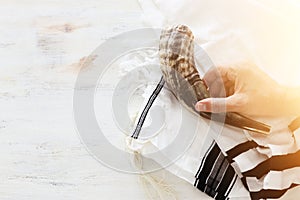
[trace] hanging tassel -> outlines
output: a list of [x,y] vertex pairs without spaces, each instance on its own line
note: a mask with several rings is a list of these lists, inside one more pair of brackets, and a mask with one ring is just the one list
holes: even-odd
[[173,200],[177,200],[176,192],[175,191],[172,186],[168,184],[165,182],[165,178],[159,178],[153,174],[143,171],[143,157],[138,149],[133,147],[132,144],[133,140],[137,141],[136,140],[130,137],[126,138],[126,143],[127,149],[131,154],[132,155],[131,160],[132,165],[134,166],[139,173],[139,180],[141,183],[144,190],[147,195],[148,199],[153,200],[157,200],[157,199],[162,200],[169,199],[165,197],[168,197]]

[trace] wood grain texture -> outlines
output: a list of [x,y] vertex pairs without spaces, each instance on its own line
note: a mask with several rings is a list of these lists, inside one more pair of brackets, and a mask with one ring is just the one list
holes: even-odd
[[[137,176],[117,172],[105,167],[95,160],[87,151],[77,135],[73,118],[72,105],[73,88],[77,73],[86,59],[94,59],[87,56],[100,44],[110,37],[124,31],[144,26],[141,20],[141,11],[137,2],[133,0],[83,0],[73,1],[69,0],[61,1],[56,0],[50,1],[26,0],[22,1],[0,0],[0,53],[1,57],[0,66],[0,189],[0,200],[25,200],[54,199],[69,200],[130,199],[146,199],[145,193],[140,185]],[[209,199],[206,196],[182,180],[170,175],[167,181],[175,186],[179,199]]]

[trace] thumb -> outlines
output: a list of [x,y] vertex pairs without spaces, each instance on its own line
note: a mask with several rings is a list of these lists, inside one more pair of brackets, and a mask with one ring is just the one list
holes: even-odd
[[234,95],[224,98],[207,98],[197,102],[195,106],[195,108],[197,111],[208,112],[216,113],[229,112],[239,112],[241,109],[242,105],[244,105],[244,100],[240,95],[234,94]]

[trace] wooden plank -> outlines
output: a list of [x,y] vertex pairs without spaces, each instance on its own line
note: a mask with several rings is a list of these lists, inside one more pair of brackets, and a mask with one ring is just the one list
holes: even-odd
[[[145,193],[136,176],[117,172],[101,165],[87,151],[77,135],[73,119],[72,104],[73,88],[77,73],[89,54],[106,39],[121,32],[144,26],[141,20],[141,11],[136,1],[132,0],[110,0],[48,1],[27,0],[21,1],[1,0],[0,5],[0,53],[1,57],[0,66],[0,172],[0,200],[71,199],[90,199],[145,199]],[[196,190],[190,185],[175,177],[170,177],[170,183],[175,184],[178,191],[178,199],[207,198],[203,194]]]

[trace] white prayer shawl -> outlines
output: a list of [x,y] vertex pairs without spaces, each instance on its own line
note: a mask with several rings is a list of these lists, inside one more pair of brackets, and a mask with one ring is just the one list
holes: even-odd
[[[211,0],[213,1],[171,0],[139,0],[144,11],[146,21],[153,26],[158,27],[174,24],[182,23],[190,26],[196,37],[196,42],[204,48],[215,64],[230,64],[245,60],[251,60],[282,84],[299,84],[300,70],[300,37],[300,26],[299,22],[300,16],[300,6],[296,1],[269,1],[265,0],[257,1],[237,0],[221,1]],[[257,119],[273,126],[269,136],[248,132],[243,132],[233,128],[226,127],[220,136],[212,139],[216,141],[223,154],[228,157],[237,174],[252,193],[252,199],[256,198],[265,191],[282,191],[300,183],[298,163],[291,163],[287,161],[297,158],[299,147],[299,133],[292,134],[287,127],[292,119]],[[230,149],[239,147],[243,146],[242,151],[229,156]],[[262,165],[264,169],[259,175],[254,173],[257,168],[259,172]]]
[[[131,140],[130,146],[145,156],[150,152],[160,151],[173,141],[178,132],[178,124],[185,126],[192,131],[197,127],[196,134],[192,144],[184,154],[172,165],[166,169],[189,182],[199,189],[215,199],[232,199],[236,198],[253,199],[258,199],[277,198],[281,197],[290,189],[298,185],[300,180],[299,172],[300,160],[300,152],[295,139],[292,133],[288,134],[283,134],[290,131],[286,127],[284,131],[277,124],[283,124],[283,121],[274,120],[272,132],[269,136],[256,133],[250,133],[240,129],[222,125],[199,117],[182,108],[172,95],[163,89],[153,104],[165,108],[173,108],[165,110],[166,119],[164,128],[159,133],[152,137],[144,139]],[[182,117],[187,119],[193,123],[187,124],[180,124],[180,120],[175,120],[180,110],[182,113]],[[148,89],[143,97],[147,97],[144,104],[147,104],[150,94]],[[138,136],[143,137],[143,129]],[[159,163],[156,157],[150,157]]]
[[[199,120],[199,117],[182,107],[172,94],[163,88],[161,92],[153,104],[153,107],[157,106],[165,108],[165,114],[166,118],[163,127],[160,132],[152,137],[143,139],[144,133],[144,129],[141,130],[138,139],[130,140],[130,148],[139,152],[146,157],[151,152],[156,152],[161,150],[173,142],[174,138],[180,134],[178,130],[180,126],[185,126],[188,131],[195,131],[195,127],[197,127],[195,135],[190,146],[187,146],[187,151],[180,154],[180,158],[165,169],[190,183],[212,197],[217,197],[219,191],[219,195],[217,199],[249,199],[250,197],[248,192],[232,168],[230,175],[225,173],[230,166],[228,162],[223,164],[223,168],[219,174],[219,175],[214,174],[219,168],[220,163],[216,158],[208,169],[202,169],[207,165],[206,161],[210,159],[208,153],[214,148],[221,162],[225,159],[214,138],[218,136],[210,126],[216,126],[214,130],[219,129],[217,123],[203,119]],[[152,91],[147,89],[143,96],[146,97],[143,108],[144,108]],[[175,119],[181,117],[192,123],[186,124],[181,124],[181,119]],[[223,179],[228,179],[228,183],[220,184]],[[150,157],[159,163],[161,161],[155,157]],[[226,129],[230,132],[231,128],[226,127],[222,130]],[[241,130],[233,130],[239,132],[243,134]],[[209,183],[209,181],[213,181],[216,183]],[[200,183],[203,179],[205,183]],[[149,115],[146,121],[150,119]]]

